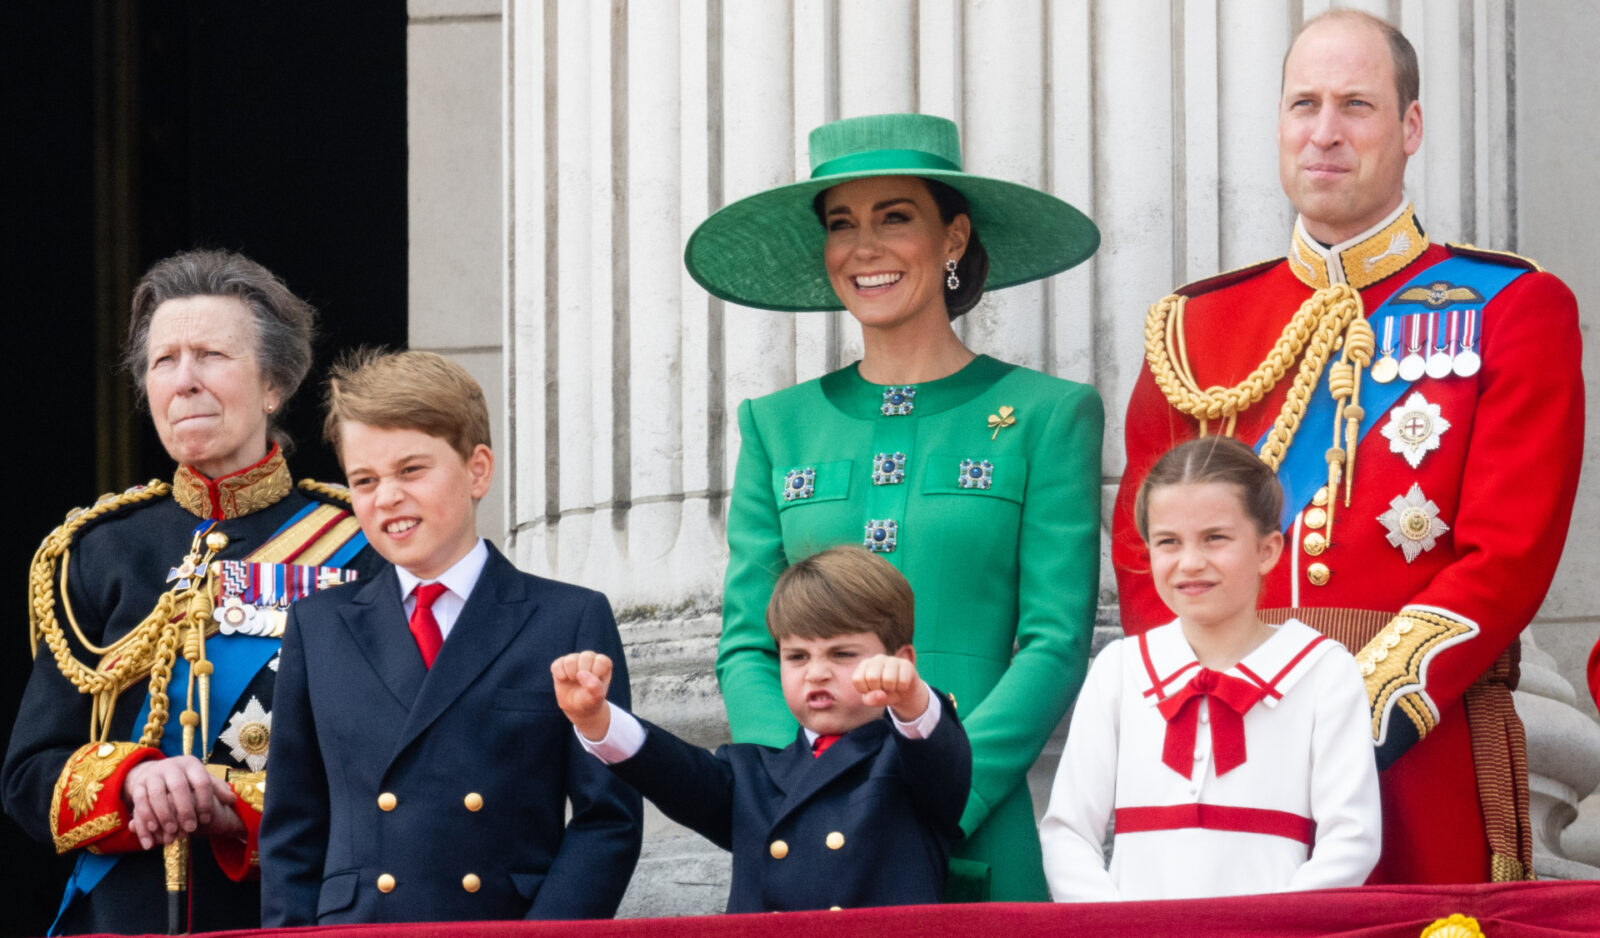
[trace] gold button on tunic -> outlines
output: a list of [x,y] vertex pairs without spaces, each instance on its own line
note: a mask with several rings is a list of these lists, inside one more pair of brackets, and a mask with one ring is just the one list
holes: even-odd
[[386,894],[392,892],[396,885],[396,879],[390,874],[384,873],[377,878],[376,885],[379,891]]
[[477,812],[482,808],[484,802],[482,796],[476,792],[469,792],[464,799],[464,805],[469,812]]

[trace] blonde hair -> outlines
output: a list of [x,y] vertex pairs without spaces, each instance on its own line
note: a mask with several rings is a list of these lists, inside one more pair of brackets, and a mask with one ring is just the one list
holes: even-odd
[[877,636],[890,654],[912,642],[914,627],[914,593],[904,576],[886,560],[858,546],[839,546],[817,553],[787,568],[777,581],[767,608],[767,626],[775,641],[787,638],[823,639],[868,631]]
[[1134,507],[1136,527],[1141,539],[1148,541],[1148,503],[1153,489],[1174,485],[1220,483],[1234,486],[1238,490],[1243,508],[1261,536],[1278,531],[1284,499],[1282,488],[1274,472],[1246,445],[1229,437],[1211,436],[1182,443],[1165,453],[1149,472],[1138,490]]
[[346,354],[330,370],[324,400],[327,413],[322,433],[343,465],[341,423],[351,421],[382,429],[412,429],[445,440],[465,461],[478,445],[490,446],[490,419],[481,387],[462,366],[436,353],[362,348]]

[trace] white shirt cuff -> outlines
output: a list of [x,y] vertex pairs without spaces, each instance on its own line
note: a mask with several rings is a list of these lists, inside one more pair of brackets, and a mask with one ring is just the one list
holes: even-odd
[[896,730],[903,736],[910,739],[924,739],[931,735],[937,726],[942,715],[942,706],[939,696],[929,688],[929,703],[924,712],[914,720],[909,722],[900,721],[892,709],[888,710],[891,720]]
[[583,748],[606,764],[621,762],[635,755],[643,745],[646,733],[642,724],[631,714],[607,700],[610,716],[610,724],[606,736],[597,742],[589,740],[574,726],[574,732]]

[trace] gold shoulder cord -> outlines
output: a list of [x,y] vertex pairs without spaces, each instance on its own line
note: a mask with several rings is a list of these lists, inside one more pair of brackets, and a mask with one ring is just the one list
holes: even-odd
[[[191,686],[200,674],[202,697],[206,696],[210,663],[203,659],[203,633],[212,616],[215,571],[209,563],[224,544],[219,534],[208,538],[198,535],[192,551],[198,557],[202,539],[207,541],[203,560],[208,572],[161,594],[150,614],[127,634],[103,648],[88,641],[72,614],[67,586],[72,537],[87,523],[126,506],[169,495],[170,485],[156,479],[141,489],[102,499],[89,509],[72,515],[43,541],[30,564],[30,644],[35,655],[41,636],[51,651],[58,669],[81,693],[92,695],[90,741],[106,742],[116,697],[149,671],[150,714],[139,741],[142,746],[159,746],[169,714],[167,687],[181,642],[186,658],[192,661]],[[77,639],[90,654],[101,656],[101,667],[93,668],[77,660],[55,615],[58,576],[60,605]],[[197,723],[199,714],[184,714],[186,736],[192,734],[191,719]]]
[[1223,420],[1222,434],[1232,436],[1238,415],[1268,395],[1298,357],[1300,366],[1260,454],[1263,461],[1276,471],[1295,434],[1324,367],[1335,352],[1344,351],[1330,374],[1330,389],[1338,404],[1332,444],[1328,451],[1330,496],[1343,475],[1346,483],[1346,506],[1353,481],[1355,438],[1363,412],[1359,405],[1360,370],[1369,364],[1376,343],[1357,291],[1345,284],[1335,284],[1312,293],[1291,318],[1265,360],[1241,382],[1232,387],[1199,387],[1188,360],[1183,322],[1187,298],[1174,293],[1151,306],[1145,323],[1145,351],[1154,382],[1175,409],[1199,420],[1199,436],[1209,435],[1211,420]]
[[312,493],[349,505],[351,501],[349,489],[342,485],[321,482],[310,479],[301,479],[298,483],[298,487],[304,491]]

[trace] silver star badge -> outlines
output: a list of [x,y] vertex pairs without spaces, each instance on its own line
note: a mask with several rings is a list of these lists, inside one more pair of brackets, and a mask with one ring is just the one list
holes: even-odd
[[1390,442],[1391,451],[1404,457],[1413,469],[1418,468],[1425,454],[1440,447],[1440,436],[1452,425],[1441,416],[1441,406],[1427,402],[1421,393],[1413,392],[1403,405],[1394,408],[1381,432]]
[[244,709],[232,715],[226,728],[219,736],[219,741],[228,745],[233,758],[248,765],[250,771],[261,771],[266,765],[270,732],[271,715],[261,704],[257,697],[252,696]]
[[1391,508],[1376,519],[1388,530],[1387,539],[1390,544],[1401,549],[1408,564],[1423,552],[1436,547],[1437,538],[1449,530],[1449,526],[1438,518],[1439,508],[1432,500],[1425,497],[1418,484],[1414,483],[1409,491],[1404,497],[1398,496],[1390,502]]

